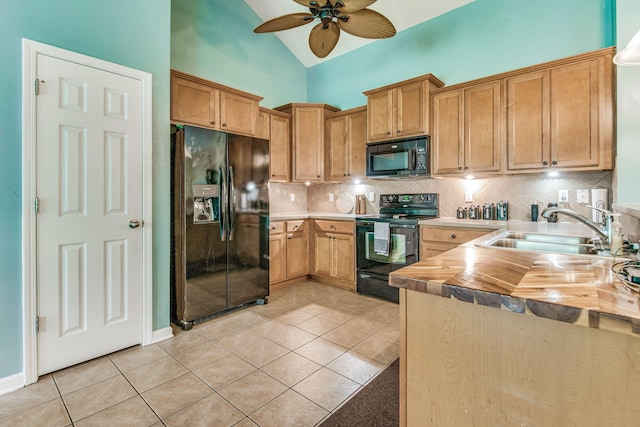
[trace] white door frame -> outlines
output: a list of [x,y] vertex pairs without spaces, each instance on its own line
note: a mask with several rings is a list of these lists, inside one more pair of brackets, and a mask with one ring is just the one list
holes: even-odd
[[22,125],[22,253],[23,321],[23,372],[25,385],[37,382],[38,372],[36,321],[37,310],[36,255],[36,217],[34,204],[36,195],[36,105],[35,84],[37,67],[36,58],[37,54],[41,54],[129,77],[141,81],[143,90],[142,99],[143,190],[143,258],[142,273],[143,277],[142,290],[143,304],[142,329],[142,346],[152,343],[152,247],[152,74],[26,39],[23,40],[22,100],[23,104]]

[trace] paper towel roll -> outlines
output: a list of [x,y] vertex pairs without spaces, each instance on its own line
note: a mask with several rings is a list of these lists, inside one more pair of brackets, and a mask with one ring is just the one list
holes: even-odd
[[[608,189],[602,188],[591,189],[591,205],[603,209],[608,209]],[[592,210],[592,219],[594,222],[601,223],[602,221],[602,213],[596,210]]]

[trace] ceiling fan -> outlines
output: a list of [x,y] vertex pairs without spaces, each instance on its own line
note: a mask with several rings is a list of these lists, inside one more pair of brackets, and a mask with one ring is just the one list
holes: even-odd
[[319,0],[327,3],[322,6],[316,0],[292,0],[309,8],[310,13],[294,13],[275,18],[265,22],[254,29],[254,33],[263,33],[274,32],[294,28],[307,24],[319,18],[321,22],[312,29],[309,36],[309,45],[312,52],[319,58],[324,58],[333,50],[338,41],[341,30],[358,37],[375,39],[392,37],[396,33],[396,29],[386,17],[379,13],[367,8],[377,0]]

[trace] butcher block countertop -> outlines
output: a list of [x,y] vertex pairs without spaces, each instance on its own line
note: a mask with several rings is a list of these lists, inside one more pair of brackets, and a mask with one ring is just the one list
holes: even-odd
[[[615,259],[604,257],[548,253],[476,246],[478,242],[489,239],[497,233],[489,230],[490,234],[439,255],[403,268],[392,273],[389,282],[391,286],[507,311],[540,317],[587,327],[640,336],[640,294],[626,288],[615,276],[611,269]],[[592,235],[589,229],[578,223],[556,224],[521,222],[520,230],[516,221],[507,224],[482,224],[488,228],[517,231],[538,231],[547,233]],[[446,225],[458,227],[470,221],[438,219],[428,225]]]

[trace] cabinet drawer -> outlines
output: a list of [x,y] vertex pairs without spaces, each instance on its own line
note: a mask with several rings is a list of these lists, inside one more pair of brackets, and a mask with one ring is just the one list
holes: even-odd
[[421,241],[437,242],[461,244],[480,237],[493,231],[488,229],[467,229],[448,227],[421,227]]
[[304,231],[306,228],[306,222],[303,218],[303,220],[295,220],[287,221],[286,224],[286,231],[289,233],[297,231]]
[[276,234],[283,233],[284,229],[284,222],[282,221],[272,221],[269,228],[270,230],[270,234]]
[[340,221],[318,220],[314,220],[315,226],[315,230],[318,231],[332,233],[342,233],[353,234],[354,230],[354,222],[350,221]]

